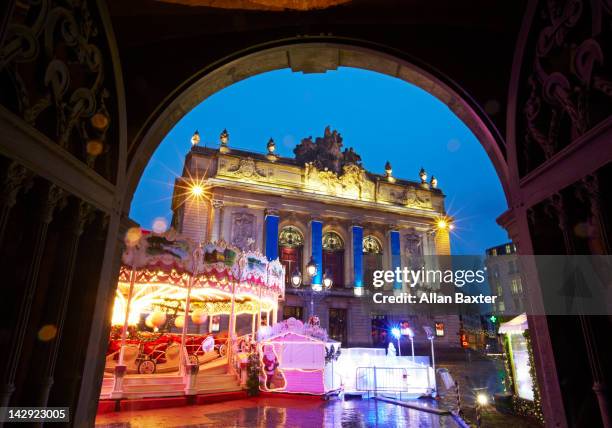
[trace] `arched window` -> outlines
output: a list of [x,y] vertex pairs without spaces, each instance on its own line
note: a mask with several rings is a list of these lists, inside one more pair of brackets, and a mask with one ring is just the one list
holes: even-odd
[[344,242],[342,238],[338,233],[331,231],[324,233],[322,238],[323,254],[323,273],[327,272],[332,278],[334,287],[344,287]]
[[383,269],[382,262],[383,250],[381,242],[375,237],[371,235],[369,235],[363,238],[363,254],[364,276],[364,286],[372,286],[374,271]]
[[282,228],[279,234],[279,258],[285,269],[286,274],[285,276],[286,286],[290,285],[292,274],[296,269],[301,270],[304,238],[301,232],[295,226],[287,226]]

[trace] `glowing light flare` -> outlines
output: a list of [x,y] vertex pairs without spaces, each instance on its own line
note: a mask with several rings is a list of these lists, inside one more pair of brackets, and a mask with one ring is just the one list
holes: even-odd
[[139,241],[142,236],[142,232],[140,228],[138,227],[133,227],[128,229],[125,236],[124,241],[126,245],[126,246],[131,247],[135,246]]
[[55,325],[49,324],[48,325],[44,325],[38,332],[38,338],[40,341],[47,342],[52,340],[56,337],[57,333],[57,328]]
[[486,406],[488,403],[488,399],[489,401],[487,394],[483,393],[478,393],[476,399],[477,403],[481,406]]
[[454,220],[452,217],[446,216],[440,216],[442,217],[437,217],[434,221],[434,230],[437,231],[453,231],[455,228]]
[[391,329],[391,334],[397,339],[399,339],[401,335],[401,332],[399,328],[395,327]]

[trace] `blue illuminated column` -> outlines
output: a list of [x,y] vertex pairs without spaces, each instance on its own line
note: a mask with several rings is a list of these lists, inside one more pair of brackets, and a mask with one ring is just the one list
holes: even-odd
[[354,287],[356,288],[363,287],[363,227],[354,225],[352,226],[353,248],[353,258],[354,280]]
[[317,273],[312,280],[312,284],[321,285],[322,283],[323,270],[322,261],[322,229],[323,223],[319,220],[311,220],[311,247],[312,251],[311,255],[314,260],[317,267]]
[[278,239],[279,219],[278,212],[274,210],[267,210],[265,218],[265,253],[268,260],[273,260],[278,258]]
[[[400,237],[400,233],[396,230],[392,230],[389,234],[391,254],[391,267],[394,272],[399,266],[401,269],[401,258]],[[393,288],[396,289],[401,289],[402,285],[400,281],[395,281]]]

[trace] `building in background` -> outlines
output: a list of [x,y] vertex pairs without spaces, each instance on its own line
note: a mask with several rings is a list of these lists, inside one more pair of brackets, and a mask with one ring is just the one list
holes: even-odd
[[[191,151],[187,155],[182,176],[176,182],[173,200],[173,227],[197,242],[222,239],[240,248],[259,250],[270,259],[279,258],[286,270],[286,299],[279,308],[278,320],[293,317],[305,321],[315,313],[331,337],[347,346],[387,346],[390,326],[410,326],[416,332],[415,341],[426,341],[422,325],[435,326],[438,343],[459,347],[459,316],[418,316],[407,312],[404,316],[391,317],[384,313],[368,313],[354,302],[373,291],[372,275],[375,270],[390,270],[400,267],[422,267],[426,255],[450,255],[450,219],[446,216],[443,193],[437,187],[437,179],[421,169],[417,183],[394,177],[390,162],[385,165],[385,175],[370,173],[361,166],[361,158],[352,148],[344,149],[340,134],[327,128],[323,137],[303,139],[294,150],[295,158],[278,157],[272,138],[267,145],[267,154],[234,149],[225,130],[221,135],[219,149],[199,146],[199,135],[194,134]],[[334,282],[330,289],[311,294],[311,284],[320,289],[325,276]],[[312,278],[304,273],[311,259],[317,264],[317,274]],[[301,273],[303,285],[298,288],[292,287],[291,278],[295,272]],[[401,291],[402,284],[396,283],[384,287]]]
[[487,249],[485,262],[487,267],[488,279],[492,295],[499,296],[494,307],[494,314],[504,321],[525,312],[525,307],[524,295],[519,268],[519,262],[515,244],[510,242],[498,246]]

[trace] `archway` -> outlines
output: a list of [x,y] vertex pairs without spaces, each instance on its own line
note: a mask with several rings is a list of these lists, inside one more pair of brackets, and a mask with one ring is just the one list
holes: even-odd
[[[131,200],[143,170],[155,150],[172,127],[176,124],[193,108],[214,93],[239,81],[255,75],[282,68],[289,68],[295,72],[321,72],[334,69],[340,66],[365,69],[398,78],[419,87],[440,100],[461,120],[466,124],[483,146],[496,170],[508,199],[508,172],[503,150],[503,142],[494,128],[467,95],[461,95],[461,89],[451,81],[433,71],[426,71],[397,56],[387,54],[380,50],[358,46],[330,43],[300,43],[265,49],[231,60],[200,77],[193,83],[188,83],[174,93],[163,106],[159,107],[156,117],[151,119],[132,146],[137,148],[131,155],[127,180],[122,199],[122,207],[124,212],[128,211]],[[346,313],[334,313],[334,319],[346,320]],[[337,333],[338,339],[345,337],[346,333]],[[336,283],[342,282],[339,278]]]
[[406,81],[424,90],[440,100],[472,131],[487,153],[498,175],[510,207],[509,172],[505,157],[503,139],[485,114],[463,89],[449,78],[425,64],[416,65],[418,61],[406,59],[406,55],[381,46],[357,40],[333,40],[322,42],[311,42],[299,39],[281,41],[273,45],[255,47],[252,52],[240,52],[197,74],[174,91],[149,119],[130,146],[137,148],[129,154],[130,160],[122,201],[123,212],[128,212],[133,195],[146,165],[166,134],[192,109],[211,95],[241,80],[273,70],[289,68],[294,72],[313,73],[322,73],[342,66],[374,71]]

